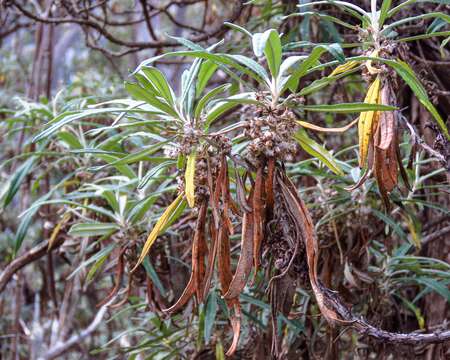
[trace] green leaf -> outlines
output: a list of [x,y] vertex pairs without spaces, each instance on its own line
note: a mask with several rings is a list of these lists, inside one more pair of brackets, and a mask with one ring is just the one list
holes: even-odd
[[181,104],[183,104],[184,114],[191,116],[192,114],[192,110],[195,99],[196,93],[196,88],[195,81],[197,77],[201,64],[203,60],[201,59],[195,59],[189,70],[185,70],[182,75],[182,95],[180,101]]
[[214,327],[218,308],[217,299],[217,295],[215,291],[211,291],[208,297],[208,298],[205,311],[205,319],[204,340],[207,345],[208,344]]
[[231,23],[227,22],[224,22],[224,25],[231,28],[231,29],[236,30],[252,38],[253,35],[249,31],[242,27],[236,24]]
[[142,200],[138,202],[131,208],[127,217],[127,221],[133,224],[134,224],[141,220],[145,214],[149,209],[155,202],[159,197],[159,194],[154,194],[153,192],[153,194]]
[[390,9],[392,4],[392,0],[383,0],[382,5],[380,11],[378,23],[379,23],[379,27],[382,28],[383,25],[388,16],[388,13]]
[[416,77],[411,67],[406,63],[400,60],[383,60],[396,71],[408,85],[414,93],[423,106],[432,114],[445,136],[450,140],[450,136],[446,125],[443,119],[429,99],[426,90]]
[[[133,153],[129,154],[122,158],[120,158],[108,164],[110,166],[115,166],[134,163],[143,160],[147,159],[149,155],[151,155],[155,153],[159,150],[166,144],[170,141],[166,140],[149,146],[140,151]],[[97,171],[105,167],[105,165],[102,166],[90,168]]]
[[73,134],[67,131],[60,131],[57,135],[58,138],[69,146],[70,149],[79,149],[83,148],[83,147],[78,138]]
[[331,170],[338,175],[344,175],[343,171],[332,155],[322,146],[309,137],[304,129],[300,129],[294,136],[295,139],[306,152],[311,155],[317,158],[327,166]]
[[52,200],[44,200],[35,202],[22,213],[21,216],[26,216],[30,212],[34,211],[37,208],[44,205],[49,204],[71,205],[77,208],[81,208],[89,210],[95,213],[99,213],[108,217],[115,220],[115,214],[108,210],[102,207],[94,205],[86,205],[78,203],[74,201],[62,199],[54,199]]
[[413,4],[417,2],[425,3],[429,2],[430,3],[436,3],[449,4],[449,0],[407,0],[403,2],[400,2],[400,4],[388,11],[388,17],[392,17],[393,16],[400,11],[403,7]]
[[[432,18],[441,19],[444,23],[449,23],[450,21],[450,16],[440,12],[431,12],[427,13],[415,16],[403,18],[399,20],[388,25],[383,29],[382,34],[386,34],[387,33],[397,26],[402,25],[406,23],[418,20],[422,20]],[[428,33],[431,31],[427,31]]]
[[315,66],[322,54],[326,51],[330,52],[340,63],[344,63],[345,59],[342,48],[339,44],[335,43],[330,45],[324,44],[317,45],[311,52],[310,54],[300,65],[293,73],[286,83],[283,86],[281,92],[282,93],[288,88],[293,92],[297,91],[299,80],[308,73],[308,70]]
[[51,196],[68,180],[75,174],[71,173],[60,180],[60,182],[52,187],[49,192],[48,192],[40,198],[34,201],[33,206],[31,206],[22,214],[18,217],[22,219],[21,220],[14,238],[14,251],[13,256],[15,256],[19,250],[27,234],[29,228],[32,222],[34,216],[39,209],[41,205],[44,205]]
[[289,14],[289,15],[284,17],[284,19],[290,18],[293,17],[299,17],[312,16],[317,17],[321,19],[333,22],[345,27],[353,30],[357,30],[357,26],[352,25],[338,18],[325,14],[318,13],[313,11],[305,11],[305,12]]
[[397,42],[407,42],[419,40],[424,39],[433,38],[441,36],[448,36],[450,35],[450,31],[441,31],[443,32],[438,32],[423,34],[406,37],[402,38],[398,38],[393,41]]
[[33,167],[34,164],[37,158],[33,156],[28,159],[21,165],[17,169],[12,176],[9,187],[4,199],[3,206],[5,208],[10,204],[20,187],[25,178],[29,173]]
[[[61,114],[56,117],[47,123],[46,125],[50,125],[43,131],[37,134],[32,140],[32,142],[37,142],[51,135],[64,126],[76,120],[84,118],[91,117],[104,114],[123,113],[132,112],[138,112],[140,111],[135,109],[113,108],[102,108],[98,109],[87,109],[72,111],[68,111]],[[148,112],[151,113],[151,111]]]
[[100,153],[102,154],[97,154],[97,157],[107,162],[107,163],[115,168],[122,174],[130,179],[135,179],[137,176],[133,169],[129,166],[126,164],[118,164],[117,162],[121,160],[122,158],[112,155],[104,153]]
[[94,255],[88,259],[82,262],[65,280],[69,280],[77,273],[82,269],[89,265],[89,264],[93,263],[102,258],[109,255],[114,249],[115,248],[115,244],[110,244],[99,251]]
[[273,77],[273,78],[277,78],[282,58],[282,49],[281,40],[279,35],[277,31],[273,29],[271,29],[263,33],[263,38],[266,38],[264,49],[264,53],[267,60],[268,66]]
[[208,101],[216,96],[230,88],[230,84],[223,84],[213,89],[203,96],[198,102],[196,108],[195,106],[194,117],[195,119],[199,119],[202,111],[205,106],[208,102]]
[[158,109],[164,114],[168,114],[176,118],[180,118],[176,110],[168,104],[162,101],[152,94],[140,86],[136,84],[125,82],[125,88],[129,94],[133,96],[135,99],[144,101]]
[[447,286],[436,280],[431,278],[423,277],[419,277],[414,279],[415,281],[428,287],[436,292],[447,300],[447,302],[450,302],[450,291]]
[[35,209],[25,214],[22,218],[14,238],[14,256],[17,254],[25,238],[32,221],[34,216],[38,210],[40,208],[36,207]]
[[86,277],[86,279],[88,282],[92,280],[98,270],[105,262],[109,256],[109,253],[107,253],[103,255],[103,256],[96,260],[94,264],[90,269]]
[[144,89],[153,94],[158,94],[158,91],[147,77],[140,72],[133,75],[135,76],[135,77],[138,81],[139,85],[141,85]]
[[173,165],[177,164],[175,160],[169,160],[164,162],[149,170],[146,175],[142,178],[138,185],[138,189],[143,189],[152,178],[158,174],[164,169],[172,165]]
[[105,223],[93,222],[91,223],[78,223],[73,225],[70,229],[68,233],[70,235],[83,237],[92,236],[101,236],[111,234],[116,231],[120,229],[120,226],[114,223]]
[[147,274],[155,286],[163,297],[166,296],[166,291],[158,275],[150,261],[148,257],[146,257],[143,261],[143,266]]
[[282,49],[280,37],[278,33],[275,29],[270,29],[262,33],[255,33],[252,37],[252,42],[254,54],[259,58],[264,54],[267,61],[268,66],[273,77],[276,78],[278,74],[279,68],[281,64]]
[[141,70],[159,92],[160,96],[162,96],[169,104],[173,106],[174,102],[174,95],[173,91],[169,85],[167,80],[162,72],[158,69],[154,67],[143,67]]
[[265,69],[255,61],[252,59],[242,55],[234,55],[230,54],[232,55],[227,55],[227,57],[232,59],[248,68],[266,82],[267,85],[270,85],[270,80],[268,75]]
[[324,0],[326,1],[319,1],[305,2],[307,3],[297,5],[298,8],[308,7],[312,5],[319,5],[323,4],[334,5],[340,8],[361,19],[362,19],[361,15],[365,17],[366,19],[370,19],[370,17],[368,13],[360,7],[354,4],[350,3],[346,1]]
[[307,105],[300,107],[307,111],[322,112],[345,113],[355,113],[367,111],[374,111],[376,110],[381,111],[385,111],[396,110],[397,108],[393,106],[383,105],[379,104],[361,103],[342,103],[338,104],[329,104]]
[[314,66],[320,57],[325,51],[325,48],[322,46],[316,46],[309,55],[292,74],[289,79],[283,87],[280,93],[282,94],[288,87],[292,92],[296,92],[298,87],[299,80],[305,75],[310,68]]
[[196,96],[198,97],[202,93],[206,86],[209,80],[213,75],[217,69],[218,65],[210,60],[205,60],[207,61],[203,61],[200,67],[197,78],[196,87]]
[[298,63],[303,60],[306,59],[306,56],[288,56],[282,63],[280,67],[280,72],[278,78],[279,80],[286,74],[290,71],[292,71],[292,68]]
[[447,18],[443,19],[439,17],[435,19],[434,19],[432,23],[428,26],[427,31],[427,33],[431,34],[437,32],[441,29],[449,24],[449,19]]
[[372,209],[373,214],[376,216],[386,224],[390,226],[397,235],[402,239],[408,242],[408,238],[406,234],[401,227],[400,224],[391,217],[381,212],[376,209]]
[[205,129],[208,129],[212,122],[224,113],[230,110],[240,104],[253,103],[255,102],[254,93],[242,93],[237,95],[231,96],[225,99],[222,99],[216,103],[210,108],[207,111],[206,119],[205,124]]
[[111,208],[114,212],[119,213],[120,211],[120,206],[116,196],[117,193],[114,192],[106,189],[99,186],[94,186],[94,188],[98,188],[101,193],[101,195],[108,203]]
[[342,64],[345,63],[346,58],[345,57],[342,47],[337,43],[332,43],[334,44],[324,45],[320,45],[322,46],[336,59]]

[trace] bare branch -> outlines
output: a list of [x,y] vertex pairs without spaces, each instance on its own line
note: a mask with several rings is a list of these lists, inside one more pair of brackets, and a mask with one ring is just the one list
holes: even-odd
[[47,351],[44,355],[38,358],[38,360],[48,360],[53,359],[64,353],[87,337],[93,332],[94,332],[101,323],[107,311],[109,306],[116,300],[117,294],[105,304],[99,309],[96,315],[93,320],[88,327],[81,331],[77,334],[72,335],[66,342],[59,343],[52,348]]
[[[49,245],[48,240],[42,242],[22,255],[15,259],[9,264],[6,267],[0,275],[0,293],[2,292],[15,273],[27,265],[37,260],[47,254],[48,246]],[[64,241],[57,241],[54,245],[49,251],[51,251],[59,247]]]
[[[114,44],[127,48],[127,49],[117,52],[112,52],[105,50],[110,56],[121,56],[144,49],[167,47],[175,47],[182,46],[178,42],[171,40],[135,41],[130,41],[119,38],[107,30],[108,21],[106,17],[100,19],[96,16],[91,16],[75,17],[72,15],[62,15],[59,17],[53,17],[34,13],[16,0],[12,0],[9,4],[16,9],[24,16],[37,22],[47,24],[66,24],[68,23],[77,24],[85,31],[93,30]],[[232,7],[232,12],[228,19],[223,19],[217,22],[216,26],[200,35],[190,37],[189,40],[196,42],[202,42],[221,35],[230,29],[223,25],[223,21],[234,22],[241,14],[244,3],[242,0],[237,0]],[[172,22],[177,21],[168,12],[167,8],[173,4],[182,5],[189,5],[200,1],[184,2],[169,3],[165,8],[155,9],[156,13],[148,14],[147,20],[157,13],[163,13],[167,15]],[[176,22],[178,26],[201,32],[204,30],[195,28]],[[100,48],[91,43],[89,47],[100,50]],[[85,10],[78,10],[75,14],[79,13],[84,14]],[[130,25],[136,22],[133,21],[126,24]],[[137,22],[145,21],[144,17]]]

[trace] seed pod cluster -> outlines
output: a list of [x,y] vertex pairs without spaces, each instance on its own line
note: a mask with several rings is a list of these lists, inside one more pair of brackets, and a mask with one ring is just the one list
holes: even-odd
[[259,107],[253,110],[257,115],[248,119],[244,132],[244,136],[248,137],[251,141],[248,147],[246,156],[251,163],[255,162],[262,156],[267,158],[274,157],[285,162],[291,160],[298,151],[298,143],[293,139],[292,134],[298,130],[298,126],[295,114],[290,110],[286,108],[280,107],[274,110]]
[[[194,168],[193,175],[195,204],[201,203],[203,199],[209,197],[208,180],[208,176],[216,177],[218,173],[221,159],[224,156],[228,155],[231,151],[232,146],[231,141],[228,137],[220,134],[214,134],[203,137],[208,140],[195,148],[192,141],[189,142],[190,146],[181,146],[176,148],[172,148],[168,154],[172,157],[189,154],[185,152],[188,148],[192,155],[195,151],[197,154],[194,159],[193,164]],[[182,174],[177,177],[178,193],[187,193],[186,184],[186,174]],[[189,161],[189,155],[188,156],[188,163]]]

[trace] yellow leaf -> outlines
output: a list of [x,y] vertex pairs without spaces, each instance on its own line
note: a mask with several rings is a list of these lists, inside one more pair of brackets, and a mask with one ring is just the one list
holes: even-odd
[[182,192],[167,208],[157,222],[152,230],[145,243],[137,263],[131,271],[133,273],[142,262],[160,233],[162,229],[166,226],[172,214],[176,209],[183,198],[184,194]]
[[353,126],[358,120],[358,118],[357,118],[344,127],[332,128],[321,127],[304,121],[297,121],[298,124],[306,128],[317,131],[324,132],[337,133],[344,132]]
[[[377,111],[367,111],[361,113],[359,119],[358,127],[359,141],[360,163],[360,167],[364,167],[367,159],[369,144],[372,136],[372,132],[374,120],[376,121]],[[366,96],[364,102],[372,104],[377,104],[378,102],[380,91],[380,80],[378,76],[374,81],[369,88]]]
[[194,207],[195,203],[195,186],[194,182],[195,172],[195,166],[196,156],[195,152],[194,152],[187,157],[187,161],[185,175],[185,187],[186,197],[188,204],[191,208]]
[[[381,72],[381,70],[372,66],[372,60],[367,60],[365,64],[368,71],[371,75],[377,74]],[[377,57],[379,52],[378,50],[374,50],[370,55],[372,57]]]
[[330,73],[329,77],[337,75],[349,70],[353,69],[355,67],[360,63],[357,61],[352,60],[341,65],[340,65],[336,68]]
[[71,214],[70,213],[66,213],[61,220],[55,227],[50,237],[48,244],[48,250],[50,250],[54,244],[60,231],[63,224],[67,222],[70,218]]

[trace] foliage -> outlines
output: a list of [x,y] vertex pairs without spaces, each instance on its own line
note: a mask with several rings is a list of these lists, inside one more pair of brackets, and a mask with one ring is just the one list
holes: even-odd
[[[405,341],[371,326],[404,333],[417,329],[436,334],[436,343],[449,336],[444,326],[431,330],[424,305],[431,294],[450,301],[448,263],[423,252],[441,237],[432,237],[448,219],[446,168],[439,147],[422,146],[405,106],[408,92],[432,119],[441,147],[448,145],[449,133],[439,107],[423,80],[415,72],[405,43],[448,36],[449,17],[440,9],[403,16],[408,6],[415,6],[416,1],[371,3],[370,10],[346,1],[299,2],[297,14],[281,3],[251,1],[258,15],[245,25],[226,23],[233,35],[206,47],[185,38],[169,37],[183,48],[171,50],[142,61],[123,85],[129,96],[108,96],[108,86],[79,91],[76,85],[48,100],[33,102],[17,99],[18,108],[4,108],[1,114],[4,149],[1,184],[2,224],[19,208],[19,221],[4,232],[1,247],[5,268],[29,253],[26,249],[44,244],[48,265],[42,302],[56,310],[69,305],[80,292],[79,315],[71,320],[86,331],[94,323],[99,336],[88,333],[90,354],[99,356],[160,359],[201,357],[212,358],[258,356],[262,358],[327,357],[343,358],[348,354],[378,356],[385,352],[408,358],[427,335],[414,333]],[[37,316],[40,298],[35,295],[35,309],[26,309],[25,323],[35,322],[29,336],[67,330],[59,315],[45,323]],[[179,84],[171,82],[158,64],[166,59],[189,58],[189,66],[181,72]],[[422,34],[408,34],[404,24],[420,21],[426,25]],[[42,349],[49,359],[57,346],[49,335],[39,335],[50,339]],[[95,324],[96,308],[118,310]],[[339,335],[328,323],[343,326],[354,323],[355,329]],[[40,262],[31,263],[16,282],[26,281],[25,271],[38,271]],[[410,347],[384,347],[376,339]],[[309,33],[316,28],[329,30],[316,38]],[[9,316],[1,327],[6,334],[13,319]],[[448,57],[444,39],[439,49]],[[0,292],[4,286],[5,271],[0,278]],[[13,296],[9,288],[1,296]],[[274,26],[266,30],[268,18]],[[352,304],[352,313],[343,303]]]

